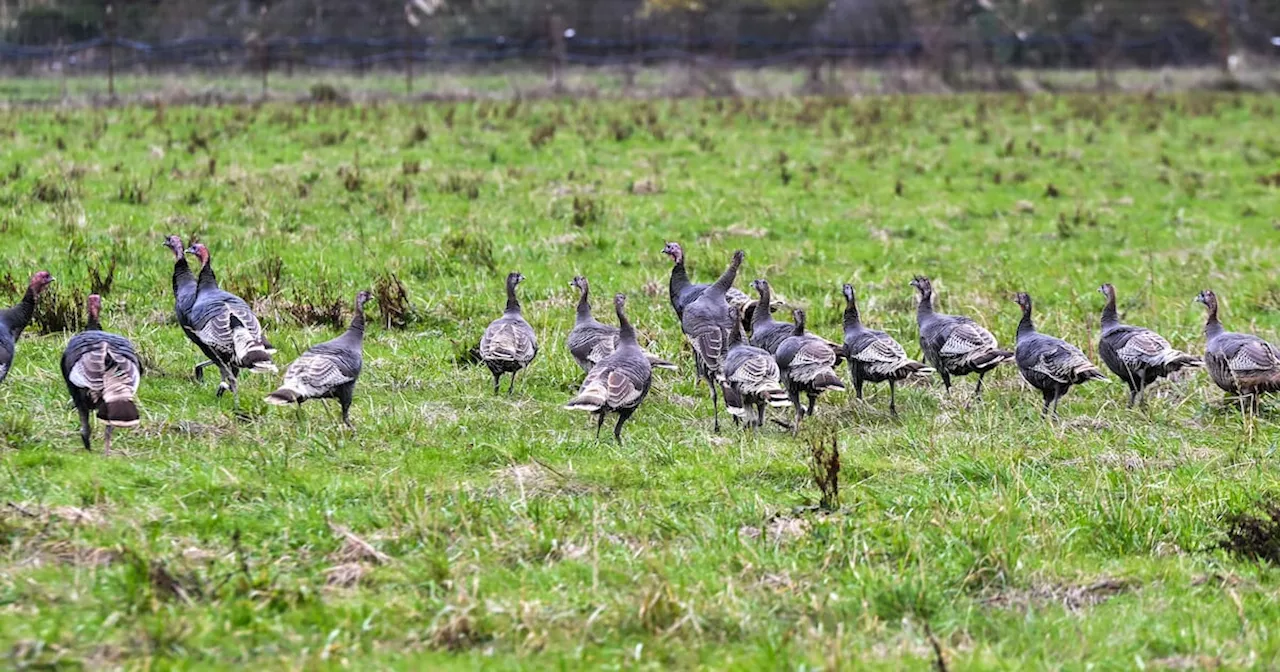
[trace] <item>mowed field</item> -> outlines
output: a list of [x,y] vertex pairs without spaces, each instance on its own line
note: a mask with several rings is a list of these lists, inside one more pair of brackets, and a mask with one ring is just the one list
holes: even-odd
[[[774,424],[753,435],[729,424],[713,434],[709,399],[667,300],[666,240],[683,244],[694,281],[711,282],[739,247],[747,252],[738,287],[764,276],[788,304],[807,308],[811,330],[839,341],[844,281],[858,289],[864,322],[892,333],[917,357],[912,275],[933,276],[940,310],[971,315],[1011,346],[1019,314],[1012,292],[1031,293],[1040,330],[1076,342],[1096,363],[1101,282],[1114,282],[1125,321],[1154,328],[1181,349],[1203,352],[1201,288],[1218,292],[1226,328],[1280,338],[1280,149],[1274,97],[1197,94],[1175,97],[929,97],[755,100],[502,102],[411,106],[39,109],[0,111],[0,301],[16,303],[30,273],[47,268],[57,279],[0,390],[0,646],[10,664],[98,668],[531,667],[810,669],[821,667],[988,669],[1265,666],[1280,658],[1278,574],[1265,562],[1222,548],[1237,516],[1265,509],[1280,490],[1275,411],[1244,419],[1200,371],[1156,386],[1145,410],[1126,410],[1123,382],[1090,383],[1067,396],[1056,424],[1039,418],[1039,396],[1007,365],[988,377],[984,401],[971,405],[972,376],[945,395],[939,381],[899,388],[899,419],[887,414],[887,388],[872,386],[867,405],[838,392],[821,398],[817,418],[796,437]],[[207,243],[222,282],[257,307],[282,364],[343,330],[357,289],[376,289],[350,433],[322,403],[281,410],[261,401],[279,378],[243,375],[239,410],[190,373],[201,358],[174,321],[167,233]],[[583,377],[563,346],[577,296],[567,283],[578,273],[591,279],[597,317],[612,323],[610,296],[623,291],[643,340],[682,369],[655,372],[654,390],[627,427],[623,446],[595,438],[590,417],[561,409]],[[140,395],[143,427],[117,433],[112,456],[84,452],[57,363],[91,289],[103,293],[103,325],[136,341],[147,369]],[[470,356],[487,322],[502,313],[504,274],[517,269],[527,277],[519,292],[542,349],[511,395],[492,396],[490,374]],[[840,450],[839,507],[824,512],[811,470],[813,443],[834,438]],[[1253,551],[1276,553],[1279,541],[1258,525]]]

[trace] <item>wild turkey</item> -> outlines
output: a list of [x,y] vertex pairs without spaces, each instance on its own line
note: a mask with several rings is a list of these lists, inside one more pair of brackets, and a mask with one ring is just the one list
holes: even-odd
[[[797,431],[801,420],[806,415],[813,416],[816,397],[828,390],[845,390],[844,386],[834,371],[836,356],[828,341],[805,332],[805,311],[796,308],[792,314],[795,324],[792,335],[779,344],[775,357],[781,374],[781,381],[795,410]],[[807,396],[807,411],[800,405],[800,392]]]
[[202,266],[197,285],[196,297],[188,313],[188,323],[184,328],[222,374],[216,395],[220,397],[228,390],[238,395],[238,375],[241,370],[262,373],[279,371],[270,358],[275,351],[266,340],[258,319],[244,300],[219,288],[212,270],[209,251],[203,244],[195,243],[187,251],[201,260]]
[[28,287],[21,301],[13,307],[0,312],[0,382],[4,381],[12,365],[16,350],[16,343],[33,316],[39,295],[55,279],[46,271],[39,271],[30,278]]
[[[736,418],[741,418],[747,427],[759,427],[763,425],[766,406],[791,406],[790,401],[780,383],[780,372],[773,355],[764,349],[744,343],[741,323],[735,319],[734,327],[730,332],[722,368],[721,386],[727,411]],[[754,408],[756,417],[750,417],[750,412]]]
[[[175,314],[178,322],[187,338],[203,351],[204,347],[190,327],[190,310],[195,300],[197,292],[197,282],[189,267],[181,238],[175,234],[166,237],[165,244],[176,257],[171,282],[175,300]],[[194,375],[198,381],[203,381],[203,368],[214,364],[213,360],[205,360],[194,367]]]
[[[614,351],[620,337],[620,328],[601,323],[593,318],[589,297],[589,283],[584,276],[576,276],[569,285],[579,290],[580,294],[574,327],[570,332],[566,341],[567,346],[574,359],[585,372],[589,372],[599,361]],[[645,355],[652,367],[675,370],[676,366],[670,362],[645,351]]]
[[727,351],[728,332],[741,322],[739,314],[726,302],[726,293],[733,283],[745,256],[743,251],[739,250],[734,253],[730,264],[716,282],[701,292],[700,296],[683,310],[682,330],[691,344],[694,351],[698,376],[707,382],[713,399],[714,429],[719,432],[718,411],[719,382],[723,358]]
[[890,389],[890,413],[896,416],[896,383],[912,376],[923,376],[933,373],[934,369],[908,358],[902,346],[885,332],[866,328],[861,322],[854,289],[851,284],[844,284],[842,288],[846,303],[843,319],[843,331],[844,335],[843,352],[848,361],[852,382],[859,400],[863,399],[863,385],[868,382],[873,383],[888,382]]
[[1065,396],[1072,386],[1093,380],[1105,380],[1105,375],[1076,347],[1058,338],[1038,333],[1032,319],[1032,300],[1028,294],[1019,292],[1013,299],[1021,307],[1022,316],[1018,325],[1015,353],[1017,365],[1024,379],[1043,394],[1042,416],[1047,415],[1052,407],[1054,417],[1058,416],[1057,406],[1060,399]]
[[116,427],[136,427],[140,422],[136,396],[143,371],[134,346],[129,339],[116,334],[102,331],[100,324],[101,298],[95,294],[87,298],[88,321],[84,330],[70,339],[61,358],[61,371],[72,400],[79,414],[81,439],[85,450],[91,450],[90,412],[96,410],[96,414],[105,426],[104,454],[110,454],[113,432]]
[[1107,299],[1101,315],[1101,335],[1098,347],[1101,358],[1111,371],[1129,386],[1128,408],[1142,401],[1145,388],[1159,379],[1187,367],[1199,367],[1204,365],[1200,359],[1172,348],[1168,341],[1149,329],[1122,324],[1117,316],[1115,290],[1112,284],[1100,285],[1099,290]]
[[615,296],[614,302],[619,325],[619,340],[616,349],[597,363],[588,373],[577,396],[568,402],[564,408],[571,410],[583,410],[594,414],[597,419],[596,439],[605,417],[610,412],[616,413],[618,418],[614,431],[615,440],[621,445],[621,431],[624,424],[638,408],[648,393],[652,383],[652,372],[649,359],[637,344],[635,331],[625,314],[625,295],[620,293]]
[[[668,242],[664,248],[663,253],[671,257],[673,262],[669,283],[669,298],[678,320],[682,322],[685,309],[700,297],[710,285],[704,284],[691,284],[685,267],[683,250],[678,243]],[[740,290],[731,287],[725,291],[725,301],[738,309],[744,328],[749,330],[756,302]]]
[[516,286],[526,278],[518,272],[511,272],[506,279],[507,302],[503,316],[490,323],[483,334],[479,348],[480,356],[493,375],[495,395],[499,392],[501,375],[511,373],[508,395],[513,392],[516,374],[532,362],[538,351],[536,336],[532,328],[522,315],[520,304],[516,296]]
[[1230,396],[1239,396],[1242,409],[1257,413],[1260,395],[1280,390],[1280,353],[1274,345],[1254,335],[1225,331],[1218,318],[1218,299],[1212,290],[1203,290],[1195,299],[1207,307],[1207,318],[1205,327],[1206,343],[1204,362],[1212,380]]
[[[794,324],[774,320],[772,313],[774,302],[771,286],[766,280],[758,279],[752,282],[752,286],[758,293],[760,297],[756,305],[770,307],[762,310],[754,310],[750,320],[751,326],[750,344],[772,353],[776,353],[779,344],[794,333]],[[835,343],[811,334],[812,337],[821,339],[831,347],[836,356],[837,364],[844,359],[842,347]]]
[[980,398],[985,374],[1000,364],[1014,359],[1014,353],[999,348],[996,340],[991,333],[968,317],[943,314],[934,312],[932,282],[925,276],[916,276],[910,284],[917,289],[920,297],[917,313],[920,345],[925,358],[940,375],[945,388],[949,392],[951,385],[951,376],[961,376],[978,373],[978,380],[975,390],[975,398]]
[[303,402],[313,399],[335,398],[340,403],[343,423],[353,429],[349,414],[354,389],[362,369],[362,352],[365,324],[364,306],[371,298],[369,291],[361,291],[356,294],[354,315],[347,330],[337,338],[312,347],[287,367],[282,385],[264,399],[268,403],[281,406],[297,404],[299,411]]

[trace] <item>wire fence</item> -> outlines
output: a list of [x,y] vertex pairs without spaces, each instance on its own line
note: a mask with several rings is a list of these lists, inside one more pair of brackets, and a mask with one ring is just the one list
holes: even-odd
[[686,13],[642,20],[634,0],[600,1],[585,15],[565,15],[549,10],[531,19],[513,19],[510,13],[443,19],[424,28],[399,16],[371,18],[371,9],[330,11],[323,22],[301,20],[280,10],[243,11],[224,21],[202,21],[207,33],[178,39],[131,39],[108,12],[100,24],[79,26],[88,39],[70,40],[9,30],[37,44],[5,42],[0,31],[0,73],[13,80],[59,77],[101,78],[109,96],[115,96],[117,76],[184,75],[259,77],[264,96],[273,75],[299,72],[356,75],[399,73],[409,94],[415,91],[415,77],[456,68],[500,73],[513,67],[543,69],[548,82],[557,83],[566,68],[614,68],[626,72],[626,86],[634,84],[634,69],[674,65],[712,69],[802,68],[816,81],[822,68],[927,68],[949,85],[964,87],[968,73],[1016,69],[1105,71],[1120,68],[1219,68],[1229,72],[1243,60],[1265,70],[1280,62],[1280,11],[1263,2],[1259,12],[1246,0],[1207,2],[1208,14],[1185,12],[1180,0],[1138,0],[1109,15],[1096,14],[1064,22],[1051,13],[1040,17],[1010,16],[980,9],[927,24],[894,8],[840,15],[841,2],[872,3],[878,0],[835,0],[809,17],[774,11],[735,12],[727,18]]

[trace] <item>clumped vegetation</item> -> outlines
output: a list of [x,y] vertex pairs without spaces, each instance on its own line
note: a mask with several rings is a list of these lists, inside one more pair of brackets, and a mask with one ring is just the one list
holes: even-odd
[[[1009,366],[987,375],[983,402],[970,403],[971,378],[946,394],[936,379],[899,385],[896,418],[887,414],[884,386],[869,387],[867,404],[829,392],[798,436],[770,421],[757,431],[710,431],[710,404],[668,303],[666,241],[681,242],[693,281],[712,282],[736,247],[747,251],[738,287],[765,276],[790,307],[805,307],[811,332],[839,340],[844,282],[856,287],[864,321],[918,353],[911,276],[931,275],[941,310],[974,316],[1010,345],[1019,319],[1012,292],[1034,295],[1038,327],[1078,345],[1095,361],[1102,282],[1116,284],[1125,321],[1154,328],[1182,350],[1201,352],[1204,313],[1191,300],[1205,287],[1218,291],[1225,325],[1280,340],[1274,265],[1280,194],[1274,183],[1276,100],[1246,94],[547,101],[356,105],[331,86],[294,105],[0,109],[0,296],[11,306],[41,267],[56,276],[0,390],[0,641],[11,667],[462,667],[968,669],[1247,667],[1280,657],[1275,618],[1277,401],[1248,421],[1198,371],[1149,389],[1146,409],[1127,411],[1120,382],[1072,391],[1056,424],[1039,419],[1039,399]],[[279,364],[345,327],[358,289],[374,291],[350,433],[325,402],[278,410],[262,402],[279,377],[242,375],[238,408],[190,373],[203,358],[174,322],[168,233],[209,244],[222,285],[260,308]],[[622,291],[643,343],[682,370],[655,372],[651,396],[627,425],[627,443],[595,442],[593,420],[561,409],[583,378],[562,342],[574,319],[574,275],[590,278],[595,318],[613,324],[612,295]],[[137,341],[147,373],[140,392],[141,428],[117,431],[111,458],[81,449],[57,362],[92,290],[105,294],[103,324]],[[503,276],[521,271],[520,300],[541,347],[511,395],[494,395],[474,347],[504,305]]]

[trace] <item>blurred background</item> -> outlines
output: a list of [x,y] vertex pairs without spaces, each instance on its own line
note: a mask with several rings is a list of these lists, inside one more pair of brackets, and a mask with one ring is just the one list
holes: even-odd
[[232,97],[486,97],[556,95],[753,95],[984,90],[1280,88],[1280,2],[1273,0],[541,0],[143,0],[108,3],[95,0],[0,0],[0,101],[31,102],[65,99]]

